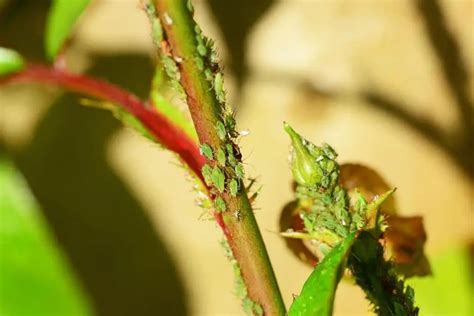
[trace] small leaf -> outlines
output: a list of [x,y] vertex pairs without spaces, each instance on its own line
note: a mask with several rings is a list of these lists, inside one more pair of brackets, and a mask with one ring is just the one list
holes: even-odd
[[0,76],[6,75],[9,74],[16,72],[20,70],[24,67],[25,64],[23,58],[16,51],[9,49],[1,47],[0,48]]
[[305,283],[300,295],[294,301],[290,308],[288,316],[328,316],[332,315],[333,304],[337,285],[345,268],[345,263],[351,247],[354,242],[357,234],[354,232],[331,250],[325,257],[322,262],[318,264]]
[[46,50],[49,58],[54,59],[60,51],[68,37],[76,21],[88,4],[90,0],[54,0],[48,16],[46,31]]

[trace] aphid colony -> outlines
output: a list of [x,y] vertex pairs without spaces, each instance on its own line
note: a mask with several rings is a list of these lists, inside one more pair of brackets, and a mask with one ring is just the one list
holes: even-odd
[[[228,193],[234,197],[238,195],[245,175],[243,166],[241,162],[241,155],[237,146],[235,145],[234,140],[239,134],[235,131],[235,120],[231,109],[226,105],[224,83],[223,75],[218,63],[218,57],[212,40],[204,36],[201,29],[196,25],[194,30],[195,34],[197,56],[195,56],[198,69],[203,73],[205,78],[210,84],[214,91],[216,99],[219,104],[219,109],[225,109],[219,120],[215,123],[215,131],[222,144],[218,148],[213,148],[208,144],[201,144],[200,148],[201,152],[213,166],[209,164],[204,165],[202,169],[202,174],[207,185],[214,189],[216,194]],[[214,202],[217,211],[222,212],[226,211],[226,205],[224,200],[221,196],[217,196]],[[234,215],[239,220],[241,216],[239,211]]]
[[[212,40],[204,36],[200,27],[196,25],[194,29],[196,55],[193,56],[196,66],[210,85],[215,97],[220,118],[215,124],[215,131],[222,145],[217,148],[212,148],[210,144],[201,144],[200,149],[202,155],[207,158],[208,164],[204,165],[201,171],[206,184],[215,196],[214,207],[219,212],[224,212],[226,208],[226,203],[221,195],[226,192],[235,197],[239,194],[245,174],[241,159],[241,154],[235,143],[235,138],[240,135],[235,129],[235,121],[232,110],[226,104],[223,74],[218,63],[218,56]],[[181,76],[178,65],[183,62],[183,58],[174,56],[171,51],[160,21],[156,16],[156,11],[154,6],[151,2],[147,2],[144,7],[152,22],[154,44],[159,48],[159,59],[172,86],[184,97],[184,90],[180,82]],[[162,16],[164,25],[173,25],[173,19],[166,13]],[[209,200],[203,200],[199,202],[204,208],[209,208]],[[188,10],[193,13],[192,3],[188,0]],[[238,220],[242,217],[238,210],[234,215]]]

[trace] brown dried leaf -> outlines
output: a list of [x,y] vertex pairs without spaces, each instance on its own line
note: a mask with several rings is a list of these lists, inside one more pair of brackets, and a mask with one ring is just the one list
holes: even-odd
[[424,245],[426,241],[426,233],[423,224],[423,218],[419,216],[410,217],[388,216],[387,221],[388,227],[384,234],[384,239],[386,243],[386,248],[389,256],[395,261],[398,271],[407,277],[415,276],[423,276],[431,274],[431,267],[424,253]]

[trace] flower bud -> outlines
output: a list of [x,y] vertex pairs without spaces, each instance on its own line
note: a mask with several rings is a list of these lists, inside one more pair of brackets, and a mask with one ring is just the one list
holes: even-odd
[[296,182],[301,185],[308,186],[313,186],[319,184],[323,176],[323,172],[316,159],[318,158],[312,154],[308,148],[305,141],[299,134],[294,131],[290,125],[284,122],[284,128],[291,138],[292,146],[291,160],[290,161],[293,175]]

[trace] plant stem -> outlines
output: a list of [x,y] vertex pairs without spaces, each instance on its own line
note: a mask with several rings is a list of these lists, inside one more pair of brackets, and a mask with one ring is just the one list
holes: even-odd
[[[201,144],[207,144],[215,149],[224,147],[232,141],[219,136],[216,127],[224,118],[222,106],[217,97],[212,83],[208,81],[198,65],[200,55],[197,50],[196,25],[189,2],[184,0],[154,0],[157,15],[161,22],[167,43],[171,49],[171,53],[179,68],[181,84],[186,94],[188,106]],[[262,307],[265,315],[285,315],[285,309],[272,267],[245,188],[241,188],[238,195],[234,196],[225,191],[219,195],[225,200],[227,208],[222,214],[222,219],[220,223],[233,255],[239,265],[241,274],[246,286],[249,298]],[[226,174],[234,172],[227,166],[223,168]],[[209,164],[215,166],[216,162],[208,161]]]
[[137,118],[163,146],[177,153],[179,156],[200,179],[203,179],[200,171],[204,161],[195,142],[186,135],[180,128],[176,126],[160,113],[150,107],[136,96],[110,83],[83,75],[75,75],[62,70],[41,65],[35,65],[33,64],[28,66],[20,72],[7,77],[0,79],[0,85],[9,83],[32,82],[37,82],[55,85],[90,96],[109,101],[122,107]]
[[383,247],[369,232],[362,232],[358,239],[353,246],[349,257],[348,264],[357,284],[362,288],[373,305],[376,313],[381,316],[417,316],[419,312],[418,308],[414,306],[414,292],[409,286],[405,286],[404,282],[395,273],[391,262],[385,260],[383,254]]

